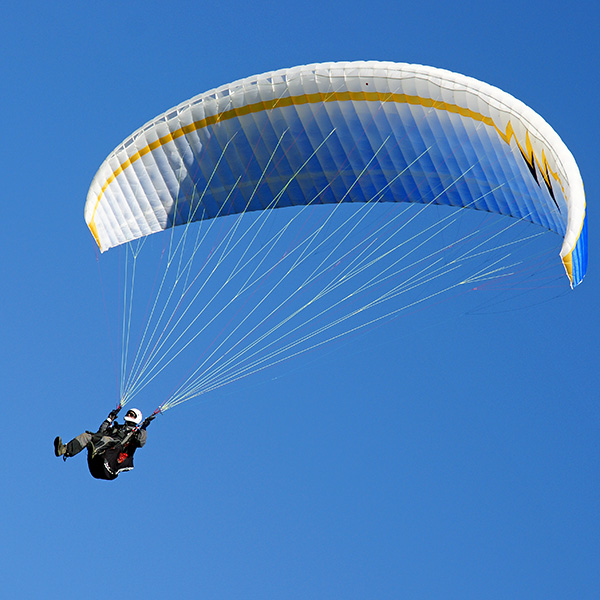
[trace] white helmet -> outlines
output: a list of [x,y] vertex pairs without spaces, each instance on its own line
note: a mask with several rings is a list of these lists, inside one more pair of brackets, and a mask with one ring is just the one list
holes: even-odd
[[129,423],[129,424],[138,425],[142,422],[143,417],[141,411],[138,409],[134,408],[128,410],[123,420]]

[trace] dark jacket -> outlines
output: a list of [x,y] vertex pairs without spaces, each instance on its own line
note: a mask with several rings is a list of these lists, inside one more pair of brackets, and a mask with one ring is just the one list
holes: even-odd
[[104,421],[97,433],[93,437],[94,451],[88,451],[88,466],[91,474],[94,478],[111,480],[116,478],[120,472],[134,469],[133,457],[137,448],[144,446],[147,438],[147,433],[145,429],[134,430],[135,428],[127,424],[122,425],[115,422]]

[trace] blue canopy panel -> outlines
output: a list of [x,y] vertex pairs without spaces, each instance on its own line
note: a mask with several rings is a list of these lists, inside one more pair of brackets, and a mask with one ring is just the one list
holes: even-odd
[[[169,226],[191,221],[278,207],[372,201],[429,203],[488,211],[532,222],[561,235],[565,233],[567,208],[560,190],[549,187],[523,156],[514,138],[508,144],[491,125],[442,110],[393,102],[373,104],[366,100],[297,105],[244,115],[200,129],[185,138],[190,150],[184,154],[185,165],[184,176],[178,183],[179,194],[167,214]],[[146,165],[155,160],[161,172],[166,172],[160,163],[169,159],[167,144],[145,156]]]
[[587,220],[587,214],[585,214],[582,229],[577,240],[575,247],[571,253],[562,258],[573,288],[578,285],[583,279],[587,270],[588,262],[588,243]]

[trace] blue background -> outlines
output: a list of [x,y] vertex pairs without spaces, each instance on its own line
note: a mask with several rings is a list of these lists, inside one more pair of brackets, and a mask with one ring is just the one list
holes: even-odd
[[[1,222],[3,447],[0,531],[0,573],[4,595],[15,598],[124,597],[283,598],[597,598],[600,588],[598,351],[597,196],[598,6],[590,1],[552,6],[538,1],[458,5],[446,2],[258,2],[108,2],[95,6],[75,3],[7,2],[0,23],[3,133]],[[92,480],[81,456],[64,464],[52,455],[52,440],[57,433],[66,438],[97,425],[115,404],[117,387],[93,239],[82,218],[88,185],[104,157],[132,131],[159,113],[200,92],[247,75],[313,61],[379,59],[427,64],[467,74],[505,89],[540,113],[559,133],[578,161],[587,190],[590,226],[590,268],[583,284],[547,303],[513,311],[430,321],[398,322],[313,359],[302,358],[170,411],[151,425],[148,444],[136,457],[136,470],[111,483]],[[146,413],[158,403],[146,398],[140,406]]]

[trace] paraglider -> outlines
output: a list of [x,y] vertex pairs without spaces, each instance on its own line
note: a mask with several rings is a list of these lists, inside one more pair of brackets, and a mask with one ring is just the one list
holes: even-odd
[[115,479],[122,472],[134,469],[133,458],[136,450],[144,446],[147,440],[147,427],[156,415],[151,415],[144,420],[141,411],[135,408],[127,411],[123,424],[116,423],[119,409],[112,410],[102,423],[96,433],[86,431],[77,436],[65,445],[59,435],[54,441],[55,456],[61,457],[65,460],[78,454],[86,448],[88,467],[93,478],[111,480]]
[[[510,254],[517,241],[502,242],[487,227],[471,228],[444,239],[458,214],[476,212],[507,217],[504,232],[523,222],[536,226],[521,239],[528,241],[545,230],[561,237],[560,257],[572,288],[582,282],[587,268],[587,217],[583,185],[576,162],[558,135],[538,114],[507,93],[472,78],[436,68],[398,63],[369,61],[314,64],[275,71],[237,81],[199,95],[158,116],[131,135],[108,156],[93,179],[85,206],[85,220],[101,252],[124,245],[126,278],[122,303],[120,407],[187,353],[186,376],[154,414],[389,317],[451,290],[512,276],[524,261]],[[169,231],[159,252],[149,300],[145,300],[136,347],[131,345],[140,256],[147,237]],[[407,210],[388,211],[369,222],[374,207],[404,204]],[[441,207],[430,225],[420,226],[416,218],[433,207]],[[310,231],[305,224],[317,214],[322,221]],[[143,425],[136,435],[138,448],[146,441]],[[427,243],[438,244],[424,252]]]

